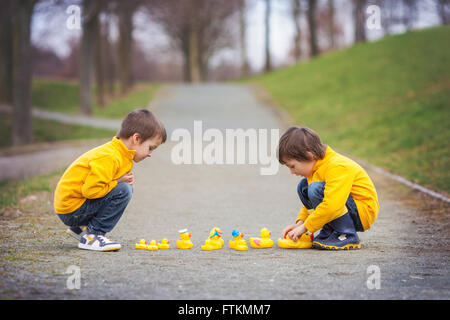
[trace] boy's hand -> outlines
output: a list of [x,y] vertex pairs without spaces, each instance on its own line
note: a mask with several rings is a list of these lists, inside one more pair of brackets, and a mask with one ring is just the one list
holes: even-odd
[[303,224],[303,222],[304,221],[300,220],[296,223],[298,224],[291,225],[285,228],[282,233],[282,237],[285,238],[288,233],[289,232],[296,228],[297,227]]
[[117,180],[118,183],[123,182],[125,182],[133,186],[134,182],[134,176],[132,172],[128,172],[130,173],[125,174],[119,178]]
[[289,232],[288,233],[289,238],[294,241],[298,241],[297,240],[303,233],[307,232],[307,231],[306,227],[302,224],[301,224],[299,225],[298,225]]

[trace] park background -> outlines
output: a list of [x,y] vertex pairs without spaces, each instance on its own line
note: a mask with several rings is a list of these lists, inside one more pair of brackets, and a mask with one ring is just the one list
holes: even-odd
[[[16,262],[36,258],[36,250],[23,251],[5,244],[16,239],[5,230],[11,221],[29,221],[29,234],[38,223],[27,215],[32,211],[51,213],[50,199],[55,186],[67,163],[46,166],[43,159],[34,172],[18,160],[10,170],[12,160],[38,152],[72,146],[93,146],[115,134],[114,127],[130,110],[151,105],[156,96],[164,96],[165,88],[182,84],[189,87],[223,84],[249,87],[261,99],[290,118],[292,124],[312,127],[325,142],[340,152],[421,186],[447,200],[426,202],[423,206],[445,216],[438,221],[448,223],[448,198],[450,190],[450,107],[450,28],[450,3],[446,0],[215,0],[133,0],[127,1],[87,0],[83,1],[55,0],[9,0],[1,2],[0,53],[0,166],[0,215],[4,272]],[[88,125],[88,118],[103,121],[103,125]],[[10,288],[7,282],[2,288]]]

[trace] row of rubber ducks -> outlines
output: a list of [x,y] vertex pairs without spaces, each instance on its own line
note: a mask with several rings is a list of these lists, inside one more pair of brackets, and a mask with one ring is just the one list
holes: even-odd
[[[278,245],[280,248],[293,249],[308,249],[312,247],[313,234],[307,232],[300,237],[297,241],[294,241],[289,238],[278,238]],[[222,232],[220,228],[214,227],[210,232],[209,236],[201,247],[202,250],[207,251],[222,249],[224,242],[221,236]],[[263,228],[260,233],[262,238],[249,237],[251,248],[272,248],[274,243],[270,237],[271,233],[267,228]],[[239,251],[244,251],[248,250],[247,241],[243,239],[245,235],[235,228],[232,232],[232,240],[229,240],[229,248]],[[158,244],[154,239],[149,242],[142,239],[135,245],[137,249],[157,250],[160,249],[170,249],[170,241],[164,238]],[[191,234],[187,229],[179,230],[180,235],[180,239],[175,242],[178,249],[190,249],[194,246],[191,240]]]

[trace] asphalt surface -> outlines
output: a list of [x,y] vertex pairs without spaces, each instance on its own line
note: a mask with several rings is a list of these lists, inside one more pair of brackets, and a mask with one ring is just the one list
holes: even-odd
[[[222,84],[178,85],[165,87],[150,107],[168,128],[168,141],[157,149],[152,157],[134,166],[135,183],[133,197],[123,217],[108,237],[122,243],[122,250],[104,254],[76,249],[77,242],[64,234],[65,228],[56,217],[49,217],[48,235],[40,241],[28,245],[39,252],[39,256],[29,266],[27,262],[2,264],[4,276],[0,288],[0,293],[14,298],[103,299],[449,299],[449,243],[448,212],[427,215],[413,201],[428,202],[434,206],[439,205],[434,201],[370,171],[378,191],[381,207],[378,219],[370,230],[360,234],[362,250],[339,252],[312,250],[287,250],[278,248],[277,243],[270,249],[250,249],[246,252],[233,251],[226,246],[220,250],[207,252],[199,249],[213,227],[221,227],[226,244],[233,229],[238,229],[245,234],[245,239],[259,235],[260,228],[267,227],[272,231],[272,239],[276,242],[283,228],[294,222],[301,205],[296,192],[296,187],[300,177],[292,176],[286,167],[280,167],[276,175],[260,175],[261,164],[226,164],[222,165],[190,164],[175,165],[171,159],[173,149],[179,143],[171,140],[171,134],[176,129],[187,128],[193,136],[194,121],[202,120],[203,129],[216,128],[225,134],[225,129],[279,129],[282,135],[285,126],[270,107],[262,105],[247,86]],[[153,251],[135,250],[134,245],[140,238],[160,240],[165,237],[171,241],[172,249]],[[178,231],[184,228],[192,232],[193,250],[180,250],[175,247]],[[66,283],[68,277],[65,273],[69,266],[79,267],[81,289],[68,290]],[[17,247],[20,233],[17,231],[2,240],[3,247]],[[413,203],[402,201],[403,197],[412,199]]]

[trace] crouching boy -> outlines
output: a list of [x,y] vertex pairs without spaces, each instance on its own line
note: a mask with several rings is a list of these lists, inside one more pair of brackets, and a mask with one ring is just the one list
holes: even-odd
[[66,232],[77,239],[79,248],[97,251],[115,251],[121,248],[121,244],[110,240],[104,235],[115,227],[132,197],[134,178],[132,171],[133,162],[139,162],[146,158],[151,156],[153,150],[166,141],[166,132],[162,123],[155,117],[151,111],[144,109],[138,109],[129,113],[122,122],[120,131],[111,141],[93,149],[82,155],[71,164],[64,173],[57,185],[54,198],[54,209],[58,216],[64,224],[70,227]]
[[280,138],[279,147],[279,161],[290,169],[292,174],[305,177],[298,183],[297,192],[303,205],[294,225],[290,225],[283,230],[283,238],[287,235],[294,241],[307,231],[313,233],[320,230],[319,234],[313,239],[313,247],[319,249],[338,250],[359,249],[361,245],[357,232],[362,232],[368,230],[377,218],[379,206],[376,190],[370,178],[363,168],[352,160],[336,152],[328,146],[322,143],[318,135],[312,129],[301,127],[292,127]]

